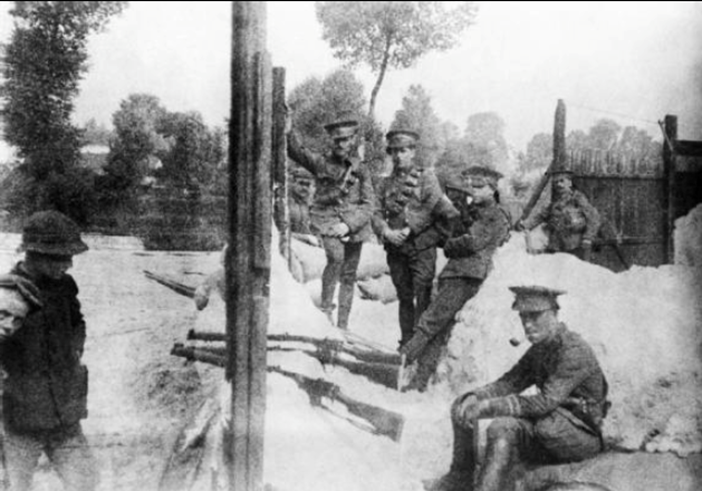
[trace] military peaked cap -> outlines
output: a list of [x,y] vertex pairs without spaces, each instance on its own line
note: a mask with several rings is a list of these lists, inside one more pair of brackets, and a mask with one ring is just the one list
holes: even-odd
[[553,289],[541,286],[514,286],[509,288],[516,296],[511,309],[523,312],[538,312],[548,310],[558,310],[559,306],[557,302],[557,296],[567,293],[565,291]]
[[342,139],[351,137],[355,135],[358,129],[359,124],[358,119],[349,114],[345,114],[338,117],[334,120],[324,126],[325,129],[330,136],[334,139]]
[[461,173],[461,188],[468,188],[470,184],[476,184],[480,183],[489,185],[493,189],[497,189],[499,179],[503,177],[502,174],[495,170],[485,166],[472,166],[465,169]]
[[397,148],[414,148],[420,138],[419,134],[411,130],[401,129],[396,129],[389,131],[386,135],[388,149]]

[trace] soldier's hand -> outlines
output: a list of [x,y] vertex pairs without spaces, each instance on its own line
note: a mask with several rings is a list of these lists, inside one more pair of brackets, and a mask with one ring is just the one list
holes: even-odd
[[208,305],[209,301],[209,293],[206,288],[202,284],[196,288],[193,299],[198,310],[202,310]]
[[400,354],[405,356],[406,362],[410,363],[416,360],[430,340],[428,336],[421,331],[417,331],[410,340],[399,349]]
[[401,230],[388,230],[384,235],[385,240],[386,240],[393,245],[399,247],[405,241],[406,237]]
[[350,229],[347,224],[342,222],[332,226],[330,230],[330,234],[332,237],[336,237],[340,238],[349,235]]
[[463,424],[464,419],[463,416],[465,409],[478,404],[478,398],[473,394],[469,394],[462,399],[458,400],[452,405],[451,410],[451,417],[453,421]]
[[465,399],[462,403],[455,408],[454,414],[452,414],[453,419],[462,425],[468,427],[472,427],[474,420],[480,416],[481,408],[480,409],[481,403],[476,396],[472,395]]

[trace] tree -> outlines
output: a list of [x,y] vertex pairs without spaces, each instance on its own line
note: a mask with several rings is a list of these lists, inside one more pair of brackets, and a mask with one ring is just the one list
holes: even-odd
[[418,162],[425,167],[433,167],[437,156],[444,149],[439,147],[443,143],[441,123],[431,104],[431,99],[421,85],[411,85],[406,96],[402,99],[402,109],[396,111],[394,120],[390,129],[397,128],[410,129],[419,133],[420,139],[416,156]]
[[371,95],[368,114],[373,116],[377,96],[388,68],[410,68],[419,58],[432,51],[446,51],[458,43],[460,33],[474,22],[478,6],[473,2],[457,2],[451,7],[447,7],[448,2],[388,2],[350,2],[316,2],[317,17],[323,28],[323,38],[328,41],[336,57],[352,66],[365,62],[377,77]]
[[323,126],[337,116],[345,113],[358,114],[366,104],[362,83],[349,71],[341,69],[331,73],[322,80],[317,77],[310,77],[297,86],[293,88],[288,99],[292,111],[293,125],[299,132],[305,144],[314,150],[320,152],[325,149],[327,137]]
[[103,145],[105,146],[109,145],[111,134],[110,130],[103,125],[97,123],[95,119],[91,117],[82,129],[82,134],[81,143],[84,145]]
[[483,112],[469,116],[464,136],[466,148],[466,158],[471,164],[486,166],[502,172],[505,171],[508,158],[508,147],[504,137],[505,121],[495,112]]
[[621,125],[610,119],[600,119],[590,129],[588,134],[589,146],[595,150],[604,151],[613,150],[618,140],[619,134],[621,131]]
[[[87,69],[87,44],[89,35],[104,28],[110,17],[121,12],[127,2],[107,1],[17,1],[10,13],[16,20],[10,41],[4,47],[2,73],[4,78],[1,94],[6,102],[0,113],[5,123],[5,139],[18,148],[19,157],[23,159],[22,172],[38,191],[28,203],[25,212],[30,213],[36,209],[54,207],[70,214],[76,219],[80,219],[73,205],[70,210],[66,208],[66,201],[73,203],[72,199],[58,197],[61,188],[51,183],[66,181],[70,186],[76,180],[63,178],[75,168],[79,157],[80,131],[70,121],[79,82]],[[65,194],[77,194],[68,188]],[[40,190],[46,184],[47,190]]]
[[149,162],[160,152],[165,151],[170,147],[160,132],[167,112],[157,97],[149,94],[130,94],[127,99],[121,101],[119,110],[114,113],[112,118],[115,134],[108,157],[108,163],[105,169],[107,176],[105,188],[114,190],[115,197],[129,198],[123,191],[133,190],[134,186],[140,182],[148,170]]
[[545,170],[550,164],[553,159],[553,135],[546,133],[539,133],[534,135],[527,145],[526,153],[520,161],[520,169],[523,173],[541,169]]

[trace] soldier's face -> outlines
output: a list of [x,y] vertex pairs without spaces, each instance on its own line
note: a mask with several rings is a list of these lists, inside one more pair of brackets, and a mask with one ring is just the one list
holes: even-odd
[[562,193],[570,191],[572,188],[572,181],[569,175],[565,174],[559,174],[553,177],[553,186],[554,190],[558,193]]
[[72,256],[59,256],[40,254],[31,254],[31,260],[28,256],[28,265],[35,274],[53,279],[59,279],[64,276],[69,269],[73,266]]
[[477,204],[481,204],[486,203],[492,200],[494,195],[494,190],[484,180],[478,179],[467,179],[466,182],[470,195],[473,199],[473,203]]
[[395,169],[400,170],[406,170],[410,168],[413,164],[416,151],[415,149],[408,147],[404,147],[400,148],[389,148],[388,153],[391,157]]
[[554,310],[547,310],[538,312],[520,312],[520,317],[526,337],[531,344],[538,344],[551,338],[555,332],[558,322]]
[[23,297],[16,291],[4,289],[0,289],[0,341],[8,338],[21,327],[24,320],[28,314],[29,308]]
[[337,157],[342,158],[346,158],[349,156],[352,149],[355,141],[355,136],[345,137],[334,138],[333,143],[333,152]]
[[310,196],[312,191],[313,183],[310,179],[299,178],[294,181],[292,192],[293,191],[294,196],[304,200],[308,199]]

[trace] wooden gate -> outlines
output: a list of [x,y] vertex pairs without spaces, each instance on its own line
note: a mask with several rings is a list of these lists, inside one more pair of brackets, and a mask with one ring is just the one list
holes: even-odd
[[628,263],[645,266],[656,266],[674,262],[674,221],[702,202],[702,142],[677,140],[677,120],[675,116],[665,116],[665,140],[663,153],[659,159],[644,161],[627,160],[622,156],[593,152],[572,152],[569,156],[569,166],[574,172],[574,185],[586,194],[606,222],[595,245],[592,261],[616,271],[624,270],[625,266],[616,253],[614,245],[618,245]]

